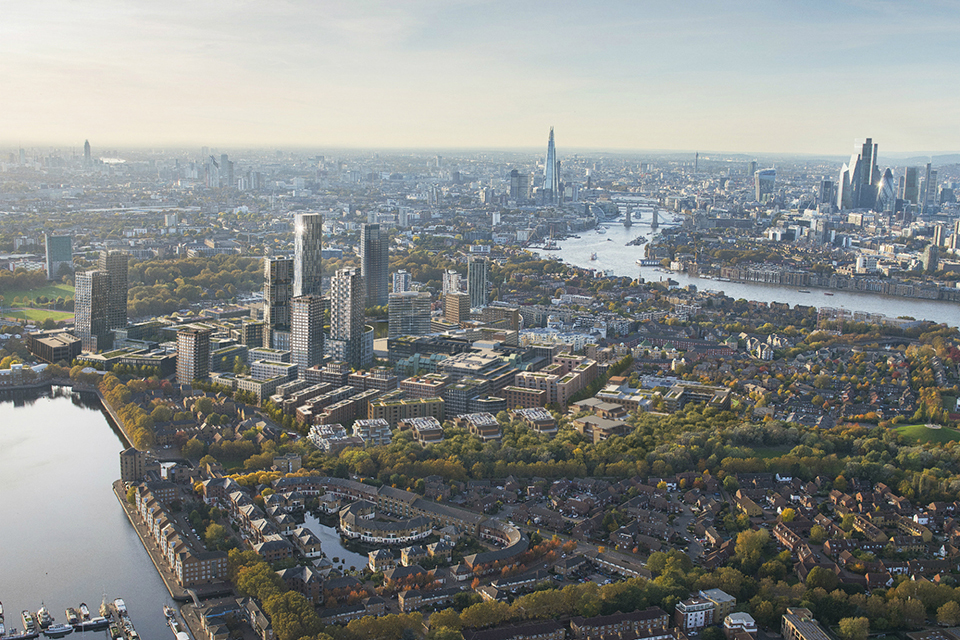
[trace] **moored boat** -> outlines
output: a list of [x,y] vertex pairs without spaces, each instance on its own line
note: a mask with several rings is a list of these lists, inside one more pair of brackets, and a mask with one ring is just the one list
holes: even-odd
[[118,598],[113,601],[114,606],[116,609],[119,615],[123,617],[127,615],[127,609],[124,602],[121,598]]
[[30,634],[36,632],[36,623],[32,614],[28,610],[23,610],[21,616],[25,633]]
[[105,617],[100,616],[86,620],[81,620],[78,625],[75,625],[75,629],[79,631],[92,631],[105,629],[110,625],[110,620]]
[[88,606],[84,603],[80,603],[79,610],[80,616],[82,620],[90,620],[90,612]]
[[0,620],[0,636],[6,635],[5,634],[6,632],[4,624],[2,620]]
[[45,630],[54,623],[54,619],[44,605],[42,604],[36,615],[37,624],[41,630]]
[[68,624],[53,624],[45,629],[43,633],[47,636],[57,638],[65,636],[73,632],[73,627]]
[[69,607],[65,609],[65,613],[67,620],[67,624],[73,626],[79,623],[80,617],[76,609]]

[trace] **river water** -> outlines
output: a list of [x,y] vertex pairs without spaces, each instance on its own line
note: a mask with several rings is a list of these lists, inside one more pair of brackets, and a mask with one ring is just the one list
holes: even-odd
[[[124,447],[122,439],[111,427],[94,396],[88,402],[64,389],[18,394],[0,391],[0,546],[0,593],[7,630],[23,628],[19,613],[26,608],[35,613],[43,603],[58,622],[66,622],[65,609],[86,602],[95,616],[103,597],[124,599],[137,630],[145,640],[173,638],[162,613],[163,604],[174,604],[112,490],[111,483],[119,477],[119,453]],[[89,632],[75,637],[100,639],[106,632]]]
[[[650,227],[651,209],[640,209],[633,212],[634,224],[627,228],[620,222],[602,224],[605,234],[592,230],[580,232],[580,238],[571,238],[559,242],[560,251],[539,251],[540,255],[547,257],[557,257],[568,263],[579,267],[596,269],[616,275],[643,279],[648,282],[671,279],[683,286],[694,284],[700,290],[723,291],[728,297],[767,302],[774,302],[836,308],[882,314],[890,317],[907,316],[960,327],[960,304],[953,302],[930,301],[873,294],[829,291],[835,295],[825,296],[823,289],[810,289],[810,293],[800,293],[796,288],[750,283],[728,282],[692,277],[682,273],[666,272],[658,267],[639,267],[635,260],[645,257],[645,245],[626,246],[627,242],[639,236],[651,237],[653,233]],[[661,229],[664,225],[664,213],[660,212]],[[595,252],[598,259],[590,260]]]

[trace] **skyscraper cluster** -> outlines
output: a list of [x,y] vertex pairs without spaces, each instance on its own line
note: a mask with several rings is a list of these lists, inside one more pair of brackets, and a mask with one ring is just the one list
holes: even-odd
[[76,279],[75,304],[75,327],[83,349],[87,351],[93,352],[113,348],[113,330],[127,327],[127,281],[128,259],[125,253],[114,251],[103,251],[100,255],[97,270],[80,273]]
[[294,255],[292,259],[288,257],[269,257],[264,260],[264,319],[266,326],[263,342],[264,346],[291,351],[291,358],[301,374],[310,367],[322,363],[324,351],[323,324],[327,301],[322,295],[322,215],[314,213],[297,213],[294,222]]
[[859,147],[848,164],[842,166],[839,179],[836,186],[836,204],[841,209],[869,209],[877,211],[902,212],[914,211],[921,214],[933,213],[938,207],[938,188],[937,171],[933,169],[931,163],[927,163],[921,178],[921,170],[917,167],[906,167],[898,180],[890,167],[880,171],[878,163],[878,145],[868,137]]
[[877,159],[878,145],[873,143],[872,138],[867,138],[862,145],[858,153],[852,155],[849,164],[844,164],[841,170],[838,185],[838,206],[842,209],[856,209],[860,208],[871,209],[876,205],[877,187],[882,175],[877,165]]

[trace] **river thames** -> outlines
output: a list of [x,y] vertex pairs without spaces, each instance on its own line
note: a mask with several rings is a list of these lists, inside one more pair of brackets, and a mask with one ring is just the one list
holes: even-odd
[[[653,235],[650,225],[650,209],[634,210],[634,220],[639,212],[640,220],[628,228],[620,222],[602,224],[603,234],[593,230],[579,232],[579,238],[569,238],[559,242],[560,251],[537,251],[541,256],[558,258],[569,264],[584,268],[595,269],[616,275],[643,279],[648,282],[671,279],[681,286],[694,285],[700,290],[721,291],[729,297],[765,302],[774,302],[836,308],[882,314],[890,317],[907,316],[960,327],[960,303],[926,300],[810,288],[810,293],[801,293],[797,288],[738,282],[721,282],[717,280],[691,277],[683,273],[666,272],[658,267],[639,267],[635,260],[645,257],[645,245],[627,246],[627,242],[641,236],[649,238]],[[595,252],[596,260],[590,259]]]
[[[119,477],[119,452],[125,447],[121,438],[111,427],[94,395],[87,402],[69,391],[57,388],[52,392],[0,392],[0,511],[3,521],[2,549],[3,569],[0,573],[0,600],[3,604],[7,630],[23,627],[19,613],[26,608],[35,613],[43,603],[58,622],[66,622],[65,609],[85,602],[95,616],[105,593],[108,599],[123,598],[141,638],[152,640],[174,637],[165,623],[162,606],[173,602],[113,492],[110,484]],[[69,636],[102,638],[104,631]]]

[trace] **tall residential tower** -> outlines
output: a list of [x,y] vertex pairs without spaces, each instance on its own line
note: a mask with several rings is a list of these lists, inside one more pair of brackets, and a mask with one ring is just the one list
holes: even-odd
[[264,347],[289,348],[288,340],[283,339],[289,336],[290,326],[290,302],[293,296],[293,260],[289,258],[277,257],[266,257],[264,261],[264,320],[267,326],[264,335]]
[[128,265],[128,255],[118,251],[102,251],[99,258],[98,269],[108,274],[109,280],[109,290],[107,304],[108,329],[124,328],[127,324]]
[[488,299],[487,292],[488,262],[484,257],[470,257],[468,265],[468,292],[471,308],[481,308],[487,306]]
[[364,279],[366,307],[386,305],[388,301],[388,273],[389,265],[388,242],[386,231],[382,229],[379,223],[366,223],[361,225],[360,252],[361,270],[360,274]]
[[305,371],[311,367],[322,363],[324,350],[323,317],[325,301],[320,295],[308,294],[294,297],[291,302],[291,337],[290,341],[292,362],[298,365],[298,371],[301,378],[305,377]]
[[75,329],[84,351],[93,352],[112,348],[113,341],[108,318],[108,306],[110,283],[108,273],[96,270],[77,274],[75,296]]
[[360,367],[363,353],[364,311],[364,287],[363,278],[356,269],[345,268],[337,271],[332,278],[330,291],[331,311],[330,346],[331,354],[335,360],[344,361],[355,367]]
[[321,214],[315,213],[298,213],[295,217],[295,242],[293,285],[293,296],[311,295],[321,295],[322,269],[321,263],[322,253],[322,234],[323,218]]

